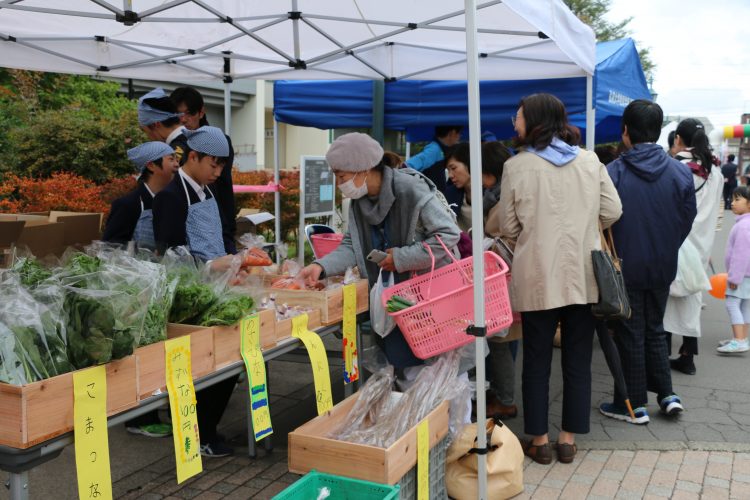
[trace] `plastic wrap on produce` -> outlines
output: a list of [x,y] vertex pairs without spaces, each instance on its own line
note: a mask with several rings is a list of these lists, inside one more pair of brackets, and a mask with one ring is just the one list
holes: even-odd
[[[389,378],[386,371],[381,371],[366,382],[361,391],[360,397],[350,413],[345,425],[331,433],[332,438],[363,444],[387,448],[423,419],[443,401],[450,401],[469,393],[467,381],[458,378],[458,372],[460,357],[459,353],[452,351],[435,358],[435,363],[422,367],[412,386],[398,397],[394,397],[392,392],[393,378]],[[451,419],[462,419],[464,416],[452,411]],[[453,429],[462,427],[453,425]]]
[[11,275],[5,275],[0,286],[0,381],[12,384],[20,385],[44,379],[71,371],[72,367],[69,361],[64,336],[64,324],[59,314],[55,314],[43,304],[34,299],[17,278]]

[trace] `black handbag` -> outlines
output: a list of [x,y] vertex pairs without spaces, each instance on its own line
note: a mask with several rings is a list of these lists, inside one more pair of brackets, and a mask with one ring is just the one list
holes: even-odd
[[628,320],[632,314],[621,268],[621,262],[616,253],[611,228],[608,228],[606,239],[600,223],[599,228],[602,250],[592,250],[593,269],[599,292],[599,303],[592,305],[592,314],[596,317],[603,320]]

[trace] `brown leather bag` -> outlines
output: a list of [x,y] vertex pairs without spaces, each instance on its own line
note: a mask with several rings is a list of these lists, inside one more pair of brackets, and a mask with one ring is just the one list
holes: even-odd
[[[487,457],[487,497],[494,500],[510,498],[523,491],[523,467],[524,455],[519,441],[512,431],[499,420],[489,418],[486,423],[488,452]],[[458,438],[451,444],[446,459],[446,485],[449,496],[458,500],[478,499],[477,481],[478,463],[476,452],[476,424],[470,424],[465,426]]]

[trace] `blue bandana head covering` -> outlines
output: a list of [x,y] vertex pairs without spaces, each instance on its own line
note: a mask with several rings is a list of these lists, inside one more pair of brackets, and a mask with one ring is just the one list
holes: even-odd
[[225,135],[222,130],[216,127],[208,126],[204,126],[192,131],[184,128],[183,133],[187,139],[187,144],[191,150],[211,156],[223,158],[228,157],[230,152],[228,142]]
[[497,141],[497,137],[496,136],[493,132],[489,131],[484,131],[481,136],[481,140],[485,142],[492,142]]
[[155,141],[142,144],[127,151],[127,154],[130,161],[133,162],[140,172],[144,171],[148,162],[151,162],[175,153],[172,147],[163,142]]
[[162,88],[156,88],[143,96],[139,99],[137,108],[139,125],[142,126],[146,126],[172,118],[179,117],[183,114],[164,111],[154,108],[144,101],[148,99],[154,99],[167,98],[169,97]]

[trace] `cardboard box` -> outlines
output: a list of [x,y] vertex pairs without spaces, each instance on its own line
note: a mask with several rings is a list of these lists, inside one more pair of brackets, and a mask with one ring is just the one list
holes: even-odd
[[83,213],[56,211],[24,214],[0,214],[0,233],[4,233],[12,228],[10,223],[24,221],[24,228],[13,242],[17,245],[23,245],[27,246],[36,257],[43,257],[49,254],[61,255],[68,246],[82,247],[101,237],[101,225],[102,213]]
[[8,268],[12,263],[13,251],[15,243],[23,230],[25,223],[24,221],[0,221],[0,268]]
[[[27,246],[34,255],[41,258],[49,254],[61,255],[65,248],[65,225],[61,222],[50,222],[47,217],[34,215],[20,214],[0,214],[0,234],[6,234],[12,232],[18,234],[11,244]],[[23,224],[21,232],[17,233],[19,222]]]
[[[266,212],[262,212],[258,209],[241,209],[238,214],[236,220],[236,235],[237,243],[239,243],[239,237],[246,233],[257,234],[257,228],[259,224],[271,224],[274,219],[274,217]],[[255,223],[250,219],[253,219],[264,222]]]
[[[241,352],[240,328],[239,323],[231,326],[213,326],[214,340],[215,368],[218,369],[236,362],[242,361]],[[276,345],[275,332],[275,312],[271,310],[263,310],[258,313],[260,318],[260,337],[261,349],[268,349]]]
[[[16,448],[27,448],[73,430],[74,399],[73,394],[73,372],[22,386],[17,386],[0,383],[0,428],[0,444]],[[138,402],[138,390],[137,365],[135,356],[129,356],[120,360],[112,361],[106,364],[107,388],[107,415],[111,416],[136,406]]]
[[[293,306],[300,306],[310,309],[319,309],[321,313],[321,325],[327,326],[341,322],[343,318],[343,291],[341,287],[321,291],[299,290],[270,289],[271,282],[279,276],[268,275],[264,279],[264,286],[268,287],[267,292],[275,294],[277,303],[286,303]],[[369,290],[367,280],[361,279],[356,282],[357,314],[369,311]]]
[[[382,448],[336,440],[326,437],[330,431],[345,421],[359,394],[356,393],[335,406],[332,410],[311,420],[289,434],[288,445],[289,473],[304,474],[313,469],[322,472],[385,484],[396,484],[417,463],[417,436],[416,427],[412,428],[388,448]],[[449,402],[443,402],[426,417],[429,421],[430,448],[434,447],[448,432],[449,412]]]

